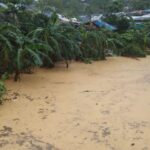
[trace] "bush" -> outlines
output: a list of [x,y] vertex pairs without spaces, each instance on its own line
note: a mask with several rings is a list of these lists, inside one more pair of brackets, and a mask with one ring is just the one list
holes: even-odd
[[114,25],[116,28],[117,26],[117,31],[119,32],[123,32],[129,29],[130,25],[130,20],[125,17],[127,16],[120,16],[112,15],[112,14],[105,17],[107,18],[103,19],[108,23]]
[[0,104],[2,104],[3,96],[6,92],[6,89],[4,84],[1,80],[0,82]]
[[124,48],[122,52],[122,56],[136,57],[146,57],[146,56],[145,52],[135,45],[134,44],[130,44]]
[[66,64],[66,67],[68,67],[70,60],[82,60],[85,62],[89,62],[92,60],[105,60],[106,52],[108,50],[113,51],[113,53],[117,55],[143,57],[145,56],[144,49],[149,47],[149,43],[150,39],[149,34],[149,25],[146,26],[146,30],[137,30],[133,29],[128,30],[130,23],[126,17],[122,16],[118,17],[114,15],[110,14],[105,18],[107,22],[117,27],[119,32],[110,32],[106,30],[93,28],[86,28],[86,26],[75,27],[71,24],[60,23],[57,15],[55,11],[50,18],[42,13],[37,13],[33,11],[26,9],[20,9],[16,7],[17,0],[13,0],[14,3],[9,4],[8,9],[0,14],[0,76],[2,76],[6,79],[10,74],[14,74],[14,80],[16,81],[20,78],[20,74],[31,70],[32,68],[40,66],[41,67],[50,67],[54,66],[56,62],[63,60]]

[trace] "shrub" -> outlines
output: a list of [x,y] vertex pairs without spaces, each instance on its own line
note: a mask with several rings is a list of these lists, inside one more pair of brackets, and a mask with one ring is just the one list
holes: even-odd
[[14,3],[8,4],[8,9],[0,14],[0,75],[6,78],[11,74],[14,74],[14,80],[17,81],[22,73],[34,67],[38,66],[45,67],[49,67],[54,66],[56,61],[65,61],[67,68],[70,60],[82,60],[88,63],[92,60],[104,60],[106,55],[106,51],[110,51],[117,55],[128,56],[145,57],[145,52],[141,51],[149,47],[150,36],[149,35],[149,24],[147,24],[146,29],[142,30],[128,29],[130,24],[128,19],[123,16],[118,17],[112,14],[108,15],[105,19],[110,23],[117,26],[119,32],[110,32],[102,29],[98,29],[92,28],[89,29],[84,26],[76,27],[69,23],[60,23],[57,16],[56,12],[52,13],[51,18],[42,13],[36,13],[36,11],[30,11],[27,9],[22,9],[18,8],[16,4],[18,0],[13,0]]
[[2,104],[3,96],[6,92],[6,89],[4,84],[1,80],[0,82],[0,104]]
[[146,56],[145,52],[138,47],[134,44],[130,44],[128,45],[124,48],[122,52],[122,56],[136,57],[146,57]]
[[122,32],[123,32],[129,29],[130,25],[130,20],[125,17],[127,16],[118,16],[111,14],[109,15],[107,15],[106,18],[103,19],[110,24],[115,25],[113,26],[117,27],[117,31]]

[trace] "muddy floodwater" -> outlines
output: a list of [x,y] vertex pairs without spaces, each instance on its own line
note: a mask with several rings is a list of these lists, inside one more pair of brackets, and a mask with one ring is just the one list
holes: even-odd
[[7,101],[0,108],[0,150],[150,150],[150,57],[139,59],[135,59],[116,57],[108,58],[107,61],[94,62],[91,64],[87,64],[76,62],[72,62],[70,68],[66,69],[64,64],[58,64],[56,68],[48,70],[49,69],[40,69],[34,70],[34,74],[24,74],[19,82],[14,84],[13,80],[7,80],[8,93],[6,97]]

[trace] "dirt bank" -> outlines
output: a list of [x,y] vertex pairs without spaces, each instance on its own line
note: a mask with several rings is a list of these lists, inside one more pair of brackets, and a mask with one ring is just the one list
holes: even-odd
[[150,150],[150,57],[138,60],[127,58],[119,58],[110,58],[106,61],[96,62],[92,64],[72,63],[69,69],[64,68],[63,65],[59,65],[55,68],[51,70],[38,69],[33,75],[23,75],[21,81],[15,84],[12,80],[7,81],[8,91],[8,100],[4,105],[0,106],[0,150]]

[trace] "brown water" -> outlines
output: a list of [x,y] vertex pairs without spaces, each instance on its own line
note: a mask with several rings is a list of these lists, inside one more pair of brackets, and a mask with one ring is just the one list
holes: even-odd
[[7,81],[8,89],[8,101],[6,101],[4,105],[0,106],[0,150],[150,150],[150,57],[138,60],[127,58],[110,58],[106,61],[96,62],[92,64],[72,63],[69,69],[66,69],[63,65],[59,65],[55,68],[51,70],[37,69],[33,75],[23,75],[20,82],[15,83],[11,80]]

